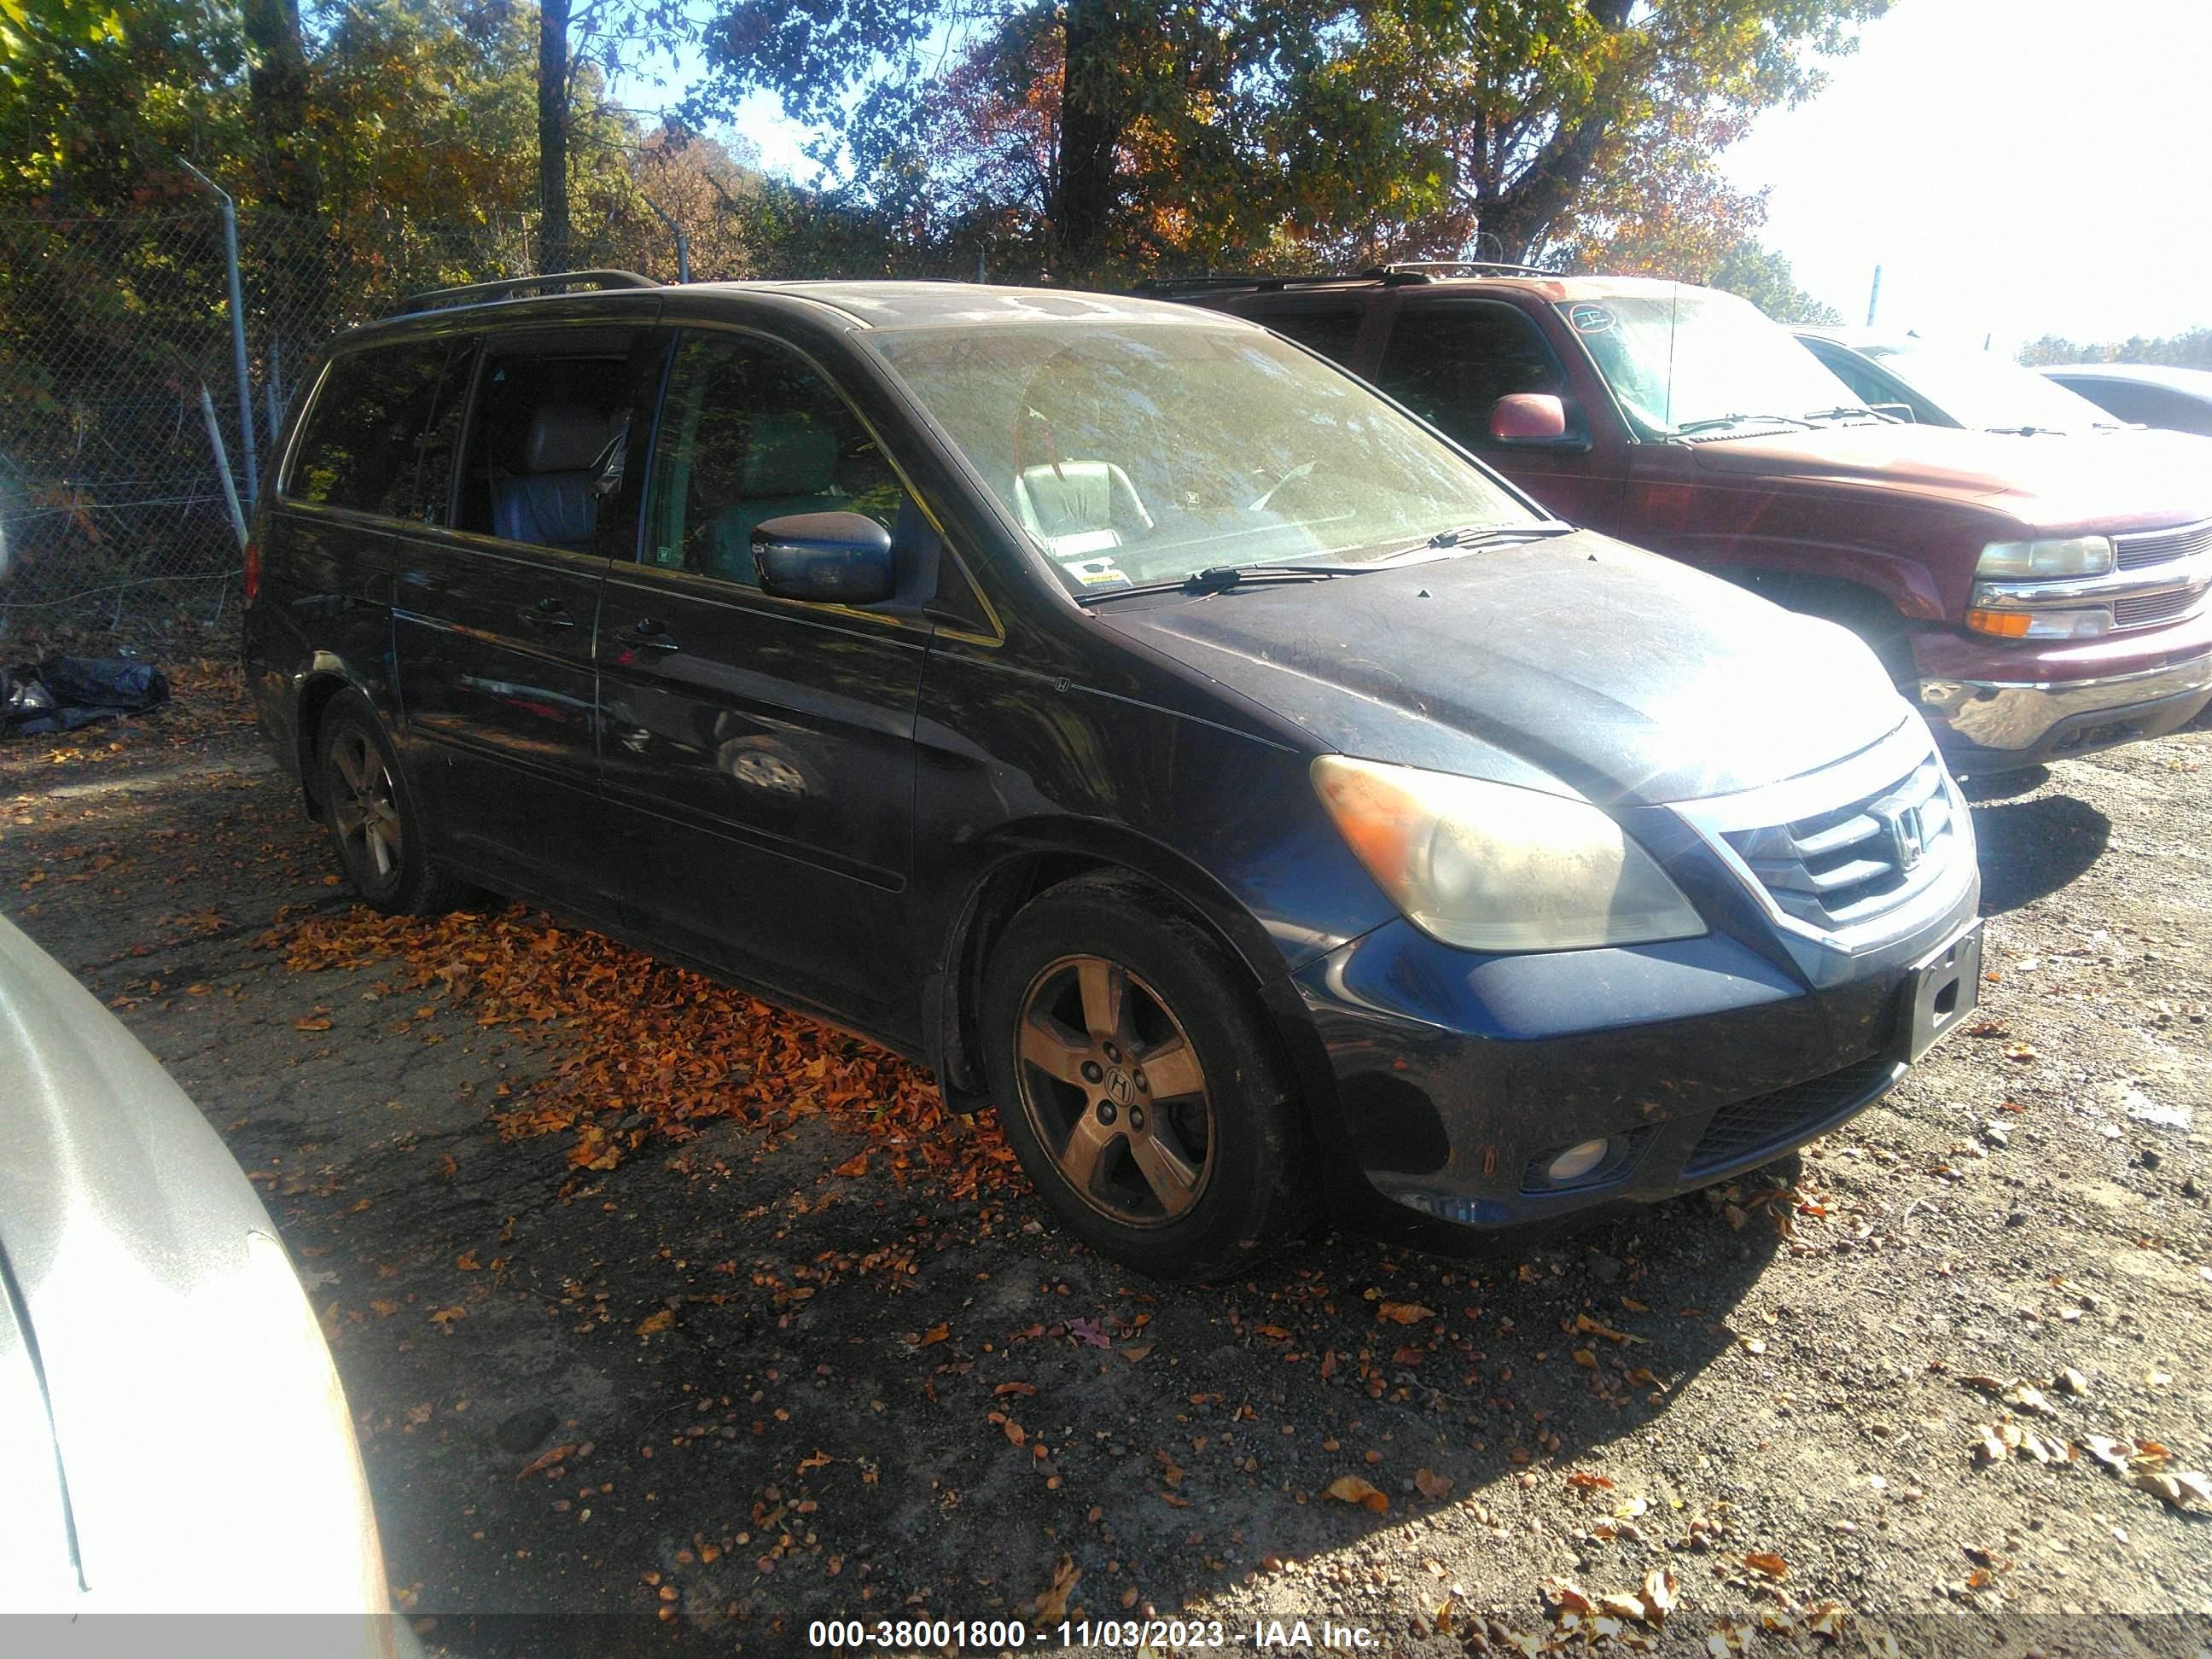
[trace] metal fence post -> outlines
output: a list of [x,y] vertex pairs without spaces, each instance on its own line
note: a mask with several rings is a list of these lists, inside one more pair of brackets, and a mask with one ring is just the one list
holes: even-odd
[[640,198],[674,235],[678,258],[678,280],[680,284],[688,284],[690,281],[688,236],[678,222],[649,197],[640,191]]
[[221,201],[222,216],[234,360],[246,481],[246,501],[249,511],[258,503],[258,457],[255,420],[248,361],[239,254],[236,209],[234,198],[185,158],[178,157],[181,166]]

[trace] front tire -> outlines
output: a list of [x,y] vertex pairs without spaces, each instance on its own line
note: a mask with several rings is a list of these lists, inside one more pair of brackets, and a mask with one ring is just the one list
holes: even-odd
[[343,874],[363,902],[387,914],[422,916],[451,908],[453,886],[429,856],[424,821],[377,716],[367,700],[349,691],[340,695],[326,711],[317,736],[318,791],[324,822],[331,836]]
[[1084,877],[1047,890],[1014,917],[989,963],[982,1010],[987,1068],[1001,1123],[1024,1167],[1068,1231],[1103,1255],[1161,1279],[1200,1280],[1231,1274],[1304,1234],[1319,1212],[1300,1113],[1262,1012],[1225,951],[1154,887],[1124,875]]

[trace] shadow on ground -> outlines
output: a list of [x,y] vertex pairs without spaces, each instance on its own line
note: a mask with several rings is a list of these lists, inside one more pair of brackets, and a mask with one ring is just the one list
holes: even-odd
[[1976,807],[1973,816],[1983,875],[1984,913],[1999,915],[2016,910],[2069,884],[2091,867],[2103,854],[2111,840],[2112,824],[2106,814],[2081,799],[2066,794],[2047,794],[2024,800]]

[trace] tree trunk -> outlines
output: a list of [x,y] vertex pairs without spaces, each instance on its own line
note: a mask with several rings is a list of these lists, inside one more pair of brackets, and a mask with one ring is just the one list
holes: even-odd
[[1121,51],[1127,27],[1126,0],[1067,0],[1065,9],[1065,56],[1057,160],[1048,216],[1053,262],[1060,276],[1079,279],[1089,276],[1103,255],[1116,197],[1116,157],[1124,118],[1120,87]]
[[[1594,112],[1564,124],[1515,182],[1480,204],[1480,231],[1501,245],[1500,258],[1512,262],[1530,258],[1541,248],[1558,219],[1575,204],[1604,144],[1615,131],[1619,108],[1601,87]],[[1586,0],[1589,17],[1608,33],[1616,35],[1627,27],[1634,14],[1635,0]]]
[[308,70],[296,0],[242,0],[242,23],[252,55],[248,80],[249,104],[256,143],[254,160],[258,191],[262,199],[297,217],[313,217],[319,209],[314,148],[307,134]]
[[568,33],[572,0],[541,0],[538,82],[538,125],[540,208],[540,274],[553,274],[569,269],[570,234],[568,186],[568,152],[569,98]]
[[250,295],[266,307],[278,337],[269,343],[305,349],[320,339],[337,321],[330,307],[331,276],[317,143],[309,129],[310,76],[296,0],[243,0],[240,20],[249,44],[248,101],[255,193],[262,204],[275,210],[274,222],[258,220],[246,239],[245,261]]

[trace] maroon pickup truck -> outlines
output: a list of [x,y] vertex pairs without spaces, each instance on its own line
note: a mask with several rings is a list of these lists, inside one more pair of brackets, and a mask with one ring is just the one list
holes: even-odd
[[1705,568],[1797,610],[1845,623],[1867,640],[1935,728],[1955,770],[1990,773],[2164,733],[2191,720],[2212,696],[2212,469],[2182,468],[2156,446],[2027,445],[2014,438],[1901,423],[1865,406],[1782,328],[1741,299],[1712,290],[1639,277],[1560,276],[1511,266],[1396,266],[1352,279],[1212,278],[1149,284],[1146,290],[1247,316],[1349,367],[1502,472],[1558,516]]

